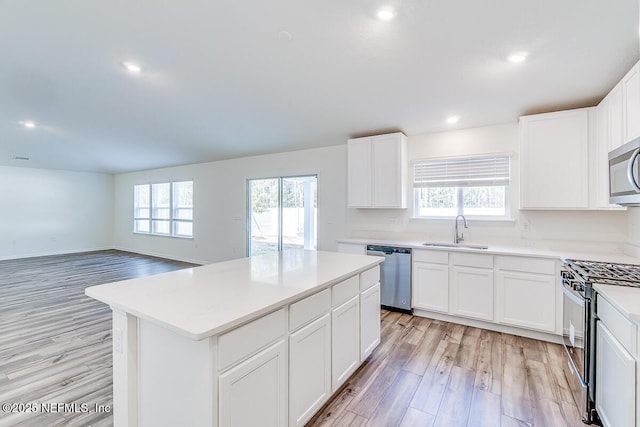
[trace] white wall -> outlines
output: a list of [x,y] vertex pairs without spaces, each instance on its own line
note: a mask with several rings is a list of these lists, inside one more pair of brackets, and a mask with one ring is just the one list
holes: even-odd
[[[214,162],[163,169],[122,174],[115,176],[115,246],[120,249],[202,263],[218,261],[245,256],[246,252],[246,179],[259,178],[276,176],[318,174],[318,248],[322,250],[337,250],[335,239],[349,235],[350,231],[345,222],[346,200],[346,144],[332,147]],[[184,239],[136,234],[132,233],[133,193],[133,184],[177,179],[194,179],[194,239]]]
[[628,226],[628,243],[636,248],[638,254],[640,254],[640,207],[628,207]]
[[113,175],[0,166],[0,259],[6,259],[111,248],[113,244]]
[[[343,237],[404,238],[415,240],[452,240],[453,220],[412,219],[411,210],[387,209],[380,210],[346,209],[346,143],[331,147],[124,174],[115,176],[115,246],[120,249],[204,263],[244,256],[246,252],[246,179],[284,175],[318,174],[319,211],[318,216],[318,247],[322,250],[337,250],[335,239]],[[467,241],[495,244],[514,244],[535,247],[552,247],[571,241],[582,250],[591,245],[595,249],[620,249],[627,240],[627,212],[591,211],[535,211],[519,212],[515,209],[513,222],[470,221],[470,229],[465,231]],[[194,239],[179,239],[132,234],[133,185],[138,183],[194,178]],[[444,133],[409,136],[408,154],[410,160],[422,158],[494,153],[512,153],[513,159],[512,204],[517,207],[518,193],[518,125],[514,123]],[[522,226],[525,221],[528,225],[527,230]]]

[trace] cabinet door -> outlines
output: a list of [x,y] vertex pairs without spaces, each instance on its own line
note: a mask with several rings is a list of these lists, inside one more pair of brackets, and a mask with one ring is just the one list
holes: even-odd
[[636,362],[611,333],[602,322],[597,322],[596,383],[596,408],[605,427],[630,426],[636,426],[635,414],[636,394]]
[[557,284],[555,276],[500,271],[497,275],[496,286],[496,313],[498,322],[509,325],[548,332],[554,332],[556,316],[556,290]]
[[610,124],[610,111],[611,105],[609,97],[605,97],[596,109],[596,138],[590,138],[591,145],[589,148],[589,167],[592,172],[589,175],[591,181],[589,182],[590,206],[595,209],[602,208],[607,208],[609,205],[609,187],[608,182],[609,178],[608,155],[609,150],[611,133]]
[[520,124],[521,174],[521,209],[588,209],[588,109],[574,110],[521,117]]
[[354,297],[332,311],[332,380],[332,392],[336,391],[356,369],[359,365],[360,357],[360,343],[359,332],[360,326],[359,303],[359,296]]
[[359,138],[348,141],[348,207],[372,207],[372,183],[371,179],[372,175],[372,148],[371,138]]
[[449,269],[448,265],[417,262],[413,262],[412,307],[415,308],[448,313],[449,309]]
[[637,63],[622,80],[624,122],[625,138],[625,142],[640,136],[640,69]]
[[324,404],[331,394],[331,316],[328,312],[326,315],[296,332],[290,335],[289,362],[289,398],[290,426],[302,426]]
[[406,177],[403,172],[406,168],[404,154],[404,149],[401,134],[398,133],[394,134],[373,137],[373,185],[372,189],[373,193],[373,206],[377,207],[402,208],[406,207],[406,196],[404,192],[405,185],[404,181]]
[[281,341],[219,376],[219,423],[221,427],[234,426],[268,426],[279,427],[287,424],[287,371],[288,367],[286,345],[286,341]]
[[608,110],[609,114],[608,121],[609,138],[608,141],[607,152],[611,151],[621,146],[625,142],[624,137],[624,111],[622,87],[619,83],[608,95]]
[[360,360],[363,361],[369,356],[380,342],[380,325],[381,321],[380,312],[380,285],[379,283],[361,293],[360,300]]
[[479,268],[454,266],[452,267],[451,290],[451,314],[467,317],[485,320],[493,320],[493,270]]

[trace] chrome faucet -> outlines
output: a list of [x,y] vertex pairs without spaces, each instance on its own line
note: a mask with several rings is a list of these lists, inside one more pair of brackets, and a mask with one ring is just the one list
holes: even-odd
[[458,219],[462,217],[463,221],[464,228],[469,228],[468,226],[467,219],[461,214],[456,217],[455,222],[455,230],[454,243],[457,244],[463,241],[464,241],[464,233],[459,234],[458,225]]

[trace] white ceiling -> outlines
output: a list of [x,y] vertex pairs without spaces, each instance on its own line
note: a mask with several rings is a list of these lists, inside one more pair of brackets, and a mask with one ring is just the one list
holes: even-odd
[[[398,13],[392,22],[377,21],[375,11],[385,3],[368,0],[190,0],[158,1],[16,0],[3,2],[0,11],[0,165],[7,165],[115,173],[345,143],[348,137],[400,129],[409,135],[517,121],[519,114],[595,105],[639,58],[638,0],[388,0]],[[121,61],[138,61],[145,69],[140,77],[127,74]],[[529,51],[529,60],[518,65],[504,60],[513,51]],[[448,114],[460,114],[461,121],[453,126],[443,123]],[[34,120],[38,128],[25,130],[18,121]],[[30,161],[14,160],[14,156],[29,157]]]

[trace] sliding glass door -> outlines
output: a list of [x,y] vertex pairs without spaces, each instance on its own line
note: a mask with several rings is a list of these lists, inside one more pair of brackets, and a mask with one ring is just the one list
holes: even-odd
[[248,180],[248,216],[247,221],[248,227],[248,256],[291,248],[301,248],[315,250],[317,246],[317,175],[305,176],[282,177]]

